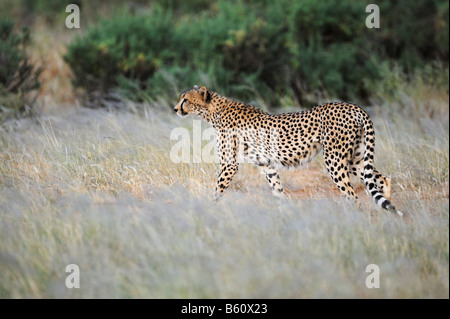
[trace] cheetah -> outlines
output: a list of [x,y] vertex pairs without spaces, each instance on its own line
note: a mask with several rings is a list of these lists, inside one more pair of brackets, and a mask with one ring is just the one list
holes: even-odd
[[220,162],[219,171],[215,192],[215,200],[221,196],[238,170],[238,156],[242,156],[249,162],[256,164],[265,175],[275,196],[285,197],[286,193],[279,178],[278,168],[299,166],[310,161],[322,150],[326,170],[344,197],[359,204],[358,198],[350,182],[350,173],[361,179],[377,205],[386,210],[403,215],[390,201],[391,183],[390,179],[378,172],[373,165],[375,141],[374,126],[368,114],[360,107],[352,103],[337,102],[316,106],[311,109],[301,112],[277,114],[269,114],[256,107],[224,97],[204,87],[196,86],[182,93],[174,111],[180,116],[195,115],[212,124],[216,132]]

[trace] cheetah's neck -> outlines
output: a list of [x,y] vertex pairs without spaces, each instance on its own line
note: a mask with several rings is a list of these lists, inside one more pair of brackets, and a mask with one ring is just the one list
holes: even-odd
[[255,106],[240,102],[233,99],[222,96],[215,92],[210,91],[211,97],[210,107],[208,111],[200,115],[202,119],[210,123],[215,127],[222,127],[222,118],[227,114],[235,112],[239,109],[245,108],[255,115],[267,114]]

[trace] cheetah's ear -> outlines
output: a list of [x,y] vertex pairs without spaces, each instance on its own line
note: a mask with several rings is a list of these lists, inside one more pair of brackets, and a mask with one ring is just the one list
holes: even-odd
[[203,99],[206,103],[209,103],[211,99],[211,95],[209,91],[206,89],[207,88],[203,86],[199,88],[199,91]]

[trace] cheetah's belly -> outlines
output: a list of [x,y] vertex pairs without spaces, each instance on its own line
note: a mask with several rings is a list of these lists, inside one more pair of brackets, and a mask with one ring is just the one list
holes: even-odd
[[306,142],[303,140],[291,139],[278,142],[273,140],[257,141],[247,138],[244,141],[238,152],[238,158],[245,162],[249,162],[260,166],[289,167],[294,167],[303,165],[308,163],[321,151],[322,147],[321,143],[316,139],[310,142]]

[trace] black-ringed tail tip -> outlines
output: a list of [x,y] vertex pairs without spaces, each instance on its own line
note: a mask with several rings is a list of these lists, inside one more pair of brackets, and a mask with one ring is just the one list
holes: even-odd
[[392,212],[393,213],[395,213],[401,217],[403,217],[404,214],[393,206],[391,206],[388,210]]

